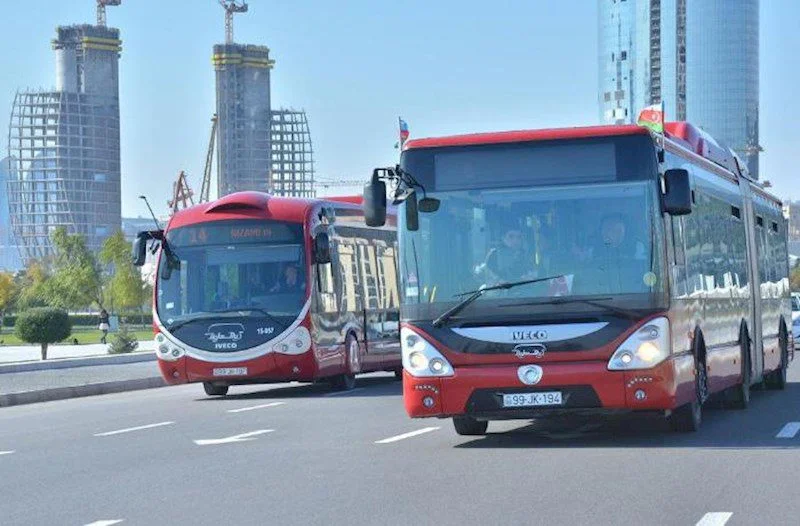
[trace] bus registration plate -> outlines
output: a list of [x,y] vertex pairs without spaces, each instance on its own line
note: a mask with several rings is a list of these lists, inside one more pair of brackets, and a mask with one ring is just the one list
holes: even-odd
[[557,391],[551,392],[503,394],[503,407],[520,407],[543,406],[553,406],[562,404],[562,393]]
[[238,367],[236,368],[213,368],[213,376],[242,376],[247,375],[247,367]]

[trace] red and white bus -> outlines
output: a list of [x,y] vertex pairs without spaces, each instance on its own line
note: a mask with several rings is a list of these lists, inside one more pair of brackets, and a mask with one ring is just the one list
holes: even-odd
[[675,430],[692,431],[700,427],[703,404],[711,397],[725,398],[728,406],[746,407],[753,384],[783,389],[791,353],[791,311],[788,280],[787,225],[779,201],[750,178],[737,156],[688,123],[670,123],[664,137],[637,126],[609,126],[479,134],[408,141],[398,168],[377,170],[365,191],[365,211],[369,225],[383,224],[385,178],[399,182],[408,197],[398,210],[401,274],[401,342],[403,350],[405,408],[411,417],[452,417],[458,434],[485,434],[489,420],[539,417],[565,413],[656,412],[668,417]]
[[384,229],[366,228],[359,198],[302,199],[277,197],[255,192],[241,192],[175,213],[165,231],[141,232],[133,249],[136,264],[143,264],[148,240],[160,241],[154,304],[154,324],[157,360],[164,378],[171,384],[202,382],[207,395],[226,395],[230,385],[293,381],[310,382],[325,378],[341,389],[353,388],[356,373],[385,370],[399,373],[401,366],[399,339],[399,300],[396,265],[396,232],[393,216]]

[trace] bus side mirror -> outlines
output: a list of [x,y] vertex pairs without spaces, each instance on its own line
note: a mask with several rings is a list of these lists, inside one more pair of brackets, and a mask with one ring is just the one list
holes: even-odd
[[684,169],[668,169],[664,175],[665,189],[663,197],[663,206],[664,212],[674,216],[686,215],[691,213],[692,209],[691,188],[689,178],[689,172]]
[[331,262],[330,240],[328,234],[324,232],[320,232],[314,239],[313,251],[314,261],[317,264],[327,264]]
[[363,195],[363,208],[366,224],[370,227],[379,227],[385,225],[387,208],[386,197],[386,185],[384,181],[379,181],[373,176],[372,181],[364,186]]
[[419,223],[418,204],[416,192],[412,190],[407,196],[404,201],[406,206],[405,211],[406,225],[407,231],[417,231],[419,228]]
[[145,264],[146,258],[147,243],[151,236],[150,236],[149,232],[144,231],[138,233],[132,247],[132,262],[134,266],[139,267],[143,266]]

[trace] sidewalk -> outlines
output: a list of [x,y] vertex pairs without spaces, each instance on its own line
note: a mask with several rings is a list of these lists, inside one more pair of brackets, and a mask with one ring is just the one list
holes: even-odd
[[[108,356],[107,349],[108,345],[99,344],[77,345],[71,345],[52,345],[48,347],[48,361],[68,358]],[[0,364],[33,361],[40,361],[41,354],[39,345],[32,346],[8,346],[0,347]],[[151,339],[147,341],[140,341],[136,352],[145,351],[154,351],[154,343]]]

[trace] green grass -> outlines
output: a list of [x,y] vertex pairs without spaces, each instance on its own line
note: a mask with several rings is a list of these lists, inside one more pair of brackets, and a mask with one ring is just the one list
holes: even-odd
[[[92,328],[76,328],[68,339],[62,343],[68,344],[72,343],[73,338],[77,339],[79,345],[100,343],[101,334],[99,330]],[[18,339],[13,330],[5,329],[0,333],[0,347],[6,346],[30,345]],[[137,340],[142,341],[151,340],[153,337],[153,332],[151,328],[137,327],[130,329],[130,333],[135,336]],[[107,340],[110,342],[114,333],[109,333]]]

